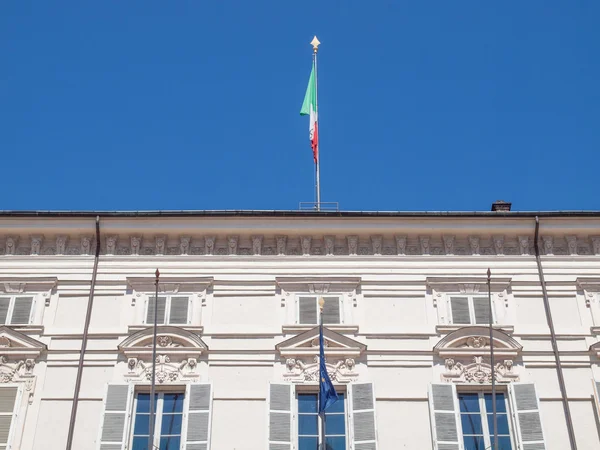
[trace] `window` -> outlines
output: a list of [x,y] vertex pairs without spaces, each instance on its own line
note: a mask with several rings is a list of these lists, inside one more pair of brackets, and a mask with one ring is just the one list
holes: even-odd
[[[483,450],[491,448],[493,444],[493,436],[492,393],[468,393],[458,392],[458,396],[460,412],[460,422],[462,427],[462,431],[465,450]],[[496,398],[498,441],[499,446],[497,450],[512,450],[512,446],[506,397],[504,393],[497,393]]]
[[[158,311],[157,324],[171,324],[175,325],[180,324],[189,324],[190,298],[186,296],[158,296]],[[154,296],[149,296],[147,304],[146,319],[146,324],[153,324],[154,322],[155,307],[156,303]]]
[[[154,444],[155,449],[166,450],[177,450],[181,449],[182,432],[184,397],[184,393],[166,392],[155,393],[155,401],[156,419]],[[140,392],[135,396],[134,409],[135,413],[133,418],[132,435],[132,450],[148,450],[148,442],[150,431],[150,393],[144,393]]]
[[[302,295],[298,297],[298,313],[297,317],[298,324],[316,325],[320,323],[318,302],[321,296],[314,296]],[[323,324],[342,324],[341,304],[341,300],[340,296],[322,296],[325,301],[323,312]]]
[[[318,450],[322,433],[321,427],[322,423],[318,416],[318,393],[297,393],[298,411],[298,450]],[[325,432],[326,450],[346,450],[347,434],[345,404],[345,393],[338,391],[338,401],[328,408],[325,414]]]
[[0,299],[0,324],[22,325],[30,323],[34,304],[34,296],[2,296]]
[[488,297],[482,296],[474,296],[467,295],[463,296],[450,296],[450,302],[451,324],[458,324],[475,325],[478,324],[489,324],[489,308]]

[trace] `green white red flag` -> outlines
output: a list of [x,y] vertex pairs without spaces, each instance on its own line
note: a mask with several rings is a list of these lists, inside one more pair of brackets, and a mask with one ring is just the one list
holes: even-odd
[[300,113],[300,115],[309,115],[309,136],[313,153],[314,162],[318,163],[318,122],[317,99],[317,90],[315,72],[315,65],[314,62],[312,68],[307,89]]

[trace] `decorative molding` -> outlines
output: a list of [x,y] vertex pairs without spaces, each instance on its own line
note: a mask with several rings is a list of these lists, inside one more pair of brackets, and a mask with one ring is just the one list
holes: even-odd
[[335,252],[335,236],[324,236],[325,255],[328,256],[333,256]]
[[43,236],[41,235],[34,235],[32,236],[31,237],[31,255],[40,255],[43,240]]
[[454,246],[455,236],[453,235],[445,235],[443,236],[444,250],[446,255],[453,255],[454,253]]
[[[478,326],[469,326],[450,333],[440,340],[433,348],[434,354],[444,358],[449,357],[467,357],[480,356],[489,354],[490,348],[489,328]],[[493,329],[494,354],[500,357],[508,357],[515,358],[521,353],[522,347],[516,340],[500,330]]]
[[358,253],[358,236],[356,235],[350,235],[352,236],[347,236],[347,238],[348,254],[351,256],[356,256]]
[[547,255],[553,255],[554,249],[554,247],[553,236],[551,236],[545,235],[547,236],[542,236],[542,237],[544,252]]
[[233,255],[237,255],[238,246],[238,242],[239,236],[235,235],[232,235],[227,237],[227,241],[228,255],[232,256]]
[[596,342],[589,347],[589,351],[598,358],[600,358],[600,342]]
[[181,256],[182,255],[188,255],[190,250],[191,236],[187,236],[183,235],[185,236],[180,236],[180,242],[179,247]]
[[300,276],[298,277],[276,277],[276,283],[278,287],[287,292],[300,293],[306,293],[308,292],[321,294],[326,293],[332,293],[355,292],[361,281],[361,277],[338,277]]
[[[198,293],[206,290],[214,282],[214,277],[196,277],[192,276],[184,277],[177,277],[161,276],[159,280],[159,293]],[[149,276],[147,277],[126,277],[128,285],[134,290],[138,292],[155,292],[155,276]]]
[[519,251],[521,255],[529,255],[529,236],[518,236]]
[[252,243],[252,254],[256,256],[258,256],[262,254],[262,248],[263,236],[261,235],[255,235],[251,237]]
[[494,235],[492,238],[493,242],[494,250],[497,256],[498,255],[504,255],[504,235]]
[[[208,347],[198,335],[182,328],[171,326],[157,326],[157,353],[168,356],[172,359],[185,359],[192,358],[196,359],[202,354],[208,351]],[[129,336],[119,344],[118,349],[127,359],[133,358],[151,362],[152,354],[153,327],[148,327]]]
[[66,247],[68,239],[68,235],[58,235],[56,238],[56,254],[59,255],[64,255],[66,252]]
[[48,293],[56,287],[58,281],[57,277],[0,277],[0,293],[12,294],[19,293],[28,293],[43,292]]
[[[315,355],[312,359],[306,358],[302,359],[298,358],[287,358],[285,363],[287,370],[284,374],[284,380],[294,383],[318,383],[320,371],[319,356]],[[356,364],[354,358],[344,358],[337,360],[336,364],[325,363],[329,377],[334,382],[344,384],[352,382],[357,380],[359,375],[355,370]],[[312,361],[309,363],[305,362],[308,360]]]
[[139,255],[141,244],[142,239],[141,236],[136,235],[130,237],[131,251],[131,255]]
[[567,247],[569,256],[570,255],[576,255],[578,254],[577,243],[577,236],[573,235],[566,235],[565,238],[567,242]]
[[421,251],[422,255],[429,255],[430,253],[430,236],[419,236],[419,239]]
[[116,254],[116,247],[118,239],[118,235],[111,235],[106,237],[106,254],[108,255],[112,255]]
[[[295,334],[311,330],[314,328],[314,325],[294,324],[287,324],[282,326],[282,333],[287,334]],[[328,328],[339,333],[349,333],[354,334],[358,333],[359,329],[359,325],[345,324],[328,324],[327,327]],[[282,297],[282,303],[285,299],[285,297]],[[282,306],[286,306],[283,303]]]
[[600,255],[600,236],[591,236],[592,248],[594,256],[595,255]]
[[[319,354],[319,327],[317,326],[305,332],[288,339],[276,345],[276,349],[282,357],[304,357],[309,356],[313,357]],[[355,340],[334,331],[325,326],[323,328],[324,349],[326,357],[331,356],[347,358],[354,358],[358,357],[366,351],[367,346]]]
[[[464,364],[452,358],[445,358],[445,371],[441,374],[442,381],[458,383],[485,384],[492,383],[491,364],[485,363],[483,356],[473,356],[470,364]],[[507,383],[519,381],[519,375],[513,369],[514,364],[512,359],[505,359],[504,361],[495,364],[494,378],[497,383]]]
[[312,236],[302,236],[300,239],[301,248],[303,257],[304,256],[309,256],[311,253]]
[[406,255],[407,236],[403,235],[396,235],[395,237],[396,245],[397,255]]
[[383,237],[380,235],[373,235],[369,238],[371,239],[372,249],[373,255],[380,256],[383,252],[382,244],[383,242]]
[[284,256],[286,253],[287,240],[287,236],[282,235],[278,235],[277,237],[276,235],[276,247],[277,255],[280,256]]
[[5,250],[5,255],[15,255],[19,238],[18,236],[8,236],[6,237]]
[[89,236],[84,235],[80,237],[80,245],[81,249],[80,254],[83,255],[90,255],[91,253],[91,239],[93,239]]
[[468,237],[469,245],[471,252],[472,255],[480,255],[480,237],[477,235],[472,235]]
[[[487,292],[487,277],[465,277],[457,276],[455,277],[427,277],[426,282],[429,287],[437,293],[443,292],[450,293],[459,293],[471,294],[481,292]],[[492,292],[504,292],[510,285],[512,278],[506,278],[492,277],[490,285]]]

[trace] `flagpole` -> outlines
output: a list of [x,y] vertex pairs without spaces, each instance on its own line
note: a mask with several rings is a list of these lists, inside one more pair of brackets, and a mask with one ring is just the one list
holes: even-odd
[[[323,450],[326,450],[326,443],[325,438],[326,434],[325,429],[326,424],[325,423],[325,412],[321,410],[319,415],[321,423],[321,445],[318,447]],[[321,336],[323,332],[323,310],[325,302],[323,296],[319,300],[320,317],[319,315],[320,330]],[[321,366],[321,361],[319,361],[319,362]],[[319,402],[321,401],[319,398]]]
[[[319,109],[318,108],[318,85],[317,62],[317,58],[318,46],[320,43],[315,36],[311,42],[313,46],[313,62],[315,74],[315,105],[317,113],[316,130],[318,136]],[[321,204],[320,179],[320,143],[318,140],[316,149],[317,153],[317,156],[315,164],[316,176],[316,210],[320,212]]]
[[154,311],[153,331],[152,352],[152,375],[151,382],[150,405],[150,413],[149,418],[150,420],[149,427],[148,450],[151,450],[155,448],[154,444],[155,428],[155,385],[156,363],[157,337],[158,306],[158,288],[160,272],[156,268],[155,277],[155,288]]
[[489,312],[489,323],[490,345],[491,380],[492,394],[492,404],[493,436],[493,450],[499,450],[498,443],[497,418],[495,374],[494,346],[493,343],[493,319],[491,293],[491,271],[488,267],[487,274],[488,300]]

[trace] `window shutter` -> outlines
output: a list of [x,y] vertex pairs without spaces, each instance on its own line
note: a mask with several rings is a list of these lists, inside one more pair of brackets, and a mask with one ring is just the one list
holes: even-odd
[[[158,311],[157,324],[164,324],[165,320],[166,302],[166,297],[158,297]],[[148,301],[146,324],[154,324],[154,318],[155,296],[149,296]]]
[[10,297],[0,297],[0,324],[6,324],[9,306],[10,304]]
[[375,400],[373,383],[353,383],[349,386],[350,396],[350,407],[352,418],[352,437],[354,446],[354,450],[377,450],[377,436],[376,427]]
[[593,379],[592,378],[594,396],[596,408],[596,410],[599,416],[600,416],[600,381],[597,381]]
[[17,415],[20,395],[20,389],[16,386],[8,386],[4,387],[0,387],[0,449],[10,449],[11,447],[10,443],[12,439],[12,433],[14,426],[15,419]]
[[315,297],[299,297],[299,319],[298,324],[310,324],[314,325],[318,323],[317,316],[317,303]]
[[538,398],[536,393],[535,384],[531,383],[513,383],[509,385],[509,393],[513,407],[513,411],[517,418],[516,422],[517,426],[517,434],[520,450],[546,450],[540,415]]
[[108,385],[104,406],[104,411],[100,433],[99,446],[99,450],[119,450],[124,449],[127,441],[127,426],[129,422],[133,391],[133,385],[121,383],[112,383]]
[[188,317],[189,297],[172,297],[171,300],[169,322],[171,324],[188,324]]
[[323,318],[323,324],[337,324],[341,323],[340,310],[340,297],[324,297]]
[[458,450],[462,449],[461,434],[458,427],[459,421],[459,414],[458,401],[456,391],[456,386],[452,384],[431,384],[429,387],[429,398],[433,441],[435,450]]
[[270,383],[269,388],[268,410],[269,414],[268,427],[269,425],[268,434],[269,450],[292,450],[292,405],[294,394],[294,388],[292,384]]
[[29,324],[30,320],[33,303],[33,297],[16,297],[14,305],[11,319],[10,324]]
[[452,320],[452,324],[469,324],[471,323],[468,298],[466,297],[451,297],[450,302],[451,302]]
[[473,300],[475,319],[475,324],[489,324],[490,315],[488,298],[482,297],[474,297]]
[[200,383],[198,384],[192,384],[188,386],[188,407],[187,432],[185,448],[188,450],[208,450],[210,446],[211,415],[212,405],[212,385],[209,383]]

